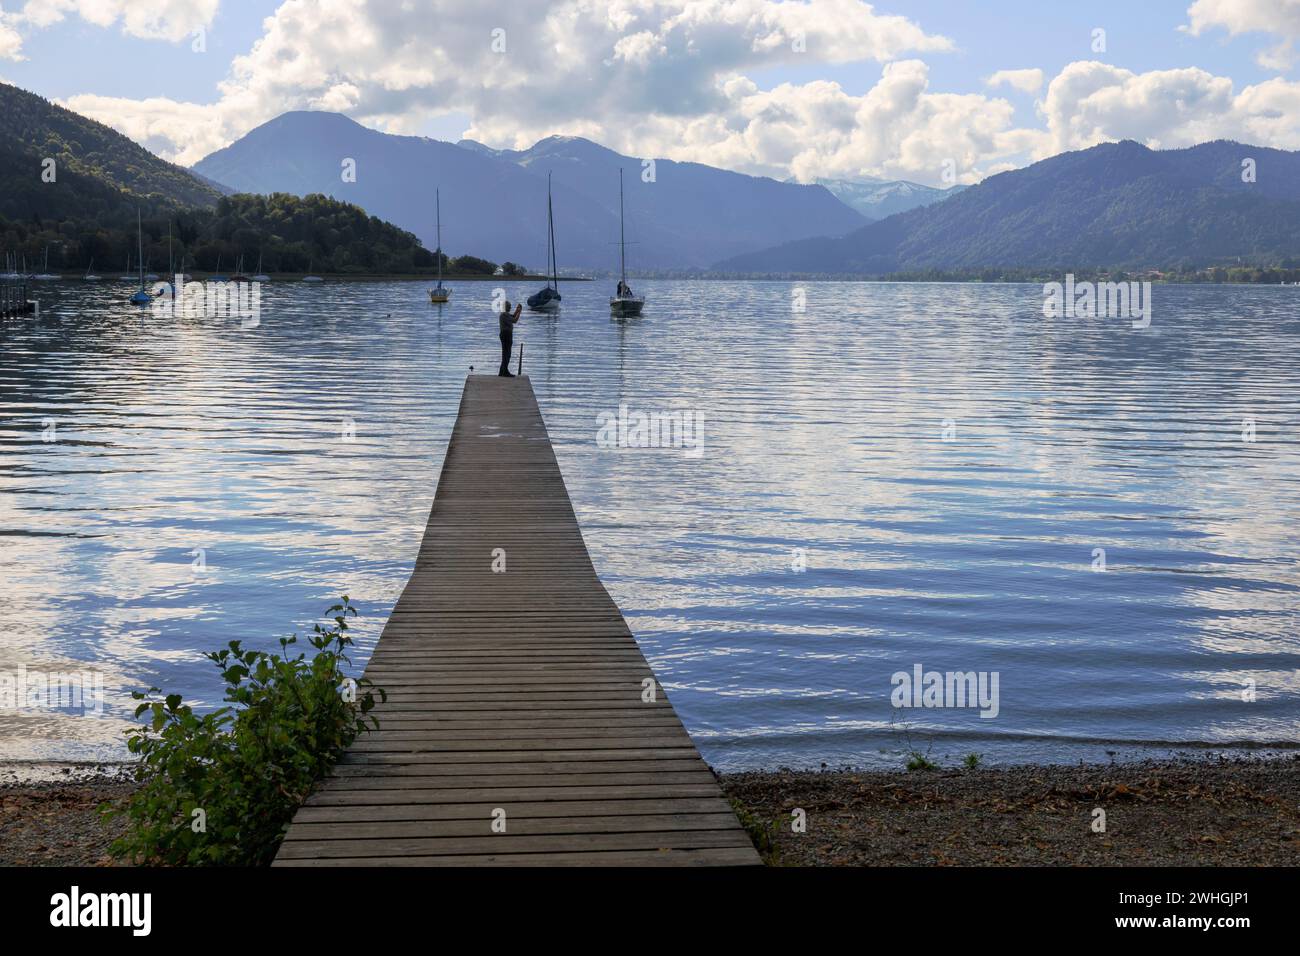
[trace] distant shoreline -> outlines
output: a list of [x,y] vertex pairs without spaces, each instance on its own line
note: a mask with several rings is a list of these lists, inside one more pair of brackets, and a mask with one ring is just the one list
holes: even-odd
[[[316,275],[327,282],[388,281],[437,282],[437,274],[383,274],[283,273],[265,273],[272,282],[301,281],[306,275]],[[550,276],[541,275],[507,276],[472,274],[457,275],[444,273],[442,277],[443,282],[488,281],[532,281],[547,282],[551,280]],[[59,281],[84,281],[84,275],[77,273],[50,273],[60,276],[60,280],[45,280],[27,279],[28,288],[39,288],[48,282]],[[117,275],[107,275],[89,284],[124,283],[129,282]],[[194,281],[206,281],[218,273],[187,272],[187,279]],[[560,276],[558,282],[582,282],[597,281],[592,277],[578,277]],[[171,274],[157,273],[160,279],[148,281],[165,281]],[[138,281],[137,277],[132,277],[131,282]]]
[[[1240,278],[1209,279],[1176,274],[1152,277],[1137,273],[1112,273],[1064,270],[1060,273],[1021,277],[984,278],[972,276],[881,276],[802,274],[727,274],[717,273],[647,274],[629,273],[629,281],[721,281],[900,284],[1001,285],[1040,285],[1046,282],[1059,281],[1069,272],[1080,281],[1148,281],[1156,285],[1199,285],[1212,286],[1231,285],[1300,288],[1300,273],[1295,281],[1269,282]],[[300,282],[306,275],[316,275],[328,282],[365,282],[388,281],[437,282],[436,274],[384,273],[345,274],[322,273],[265,273],[271,282]],[[545,275],[508,276],[472,274],[443,274],[443,282],[550,282],[552,277]],[[82,273],[57,273],[59,280],[26,279],[29,289],[39,288],[53,281],[84,282]],[[597,275],[587,276],[559,276],[558,282],[617,282],[618,275]],[[103,275],[95,284],[127,283],[118,275]],[[207,281],[216,273],[189,272],[186,276],[193,281]],[[164,281],[168,276],[158,272],[158,281]]]

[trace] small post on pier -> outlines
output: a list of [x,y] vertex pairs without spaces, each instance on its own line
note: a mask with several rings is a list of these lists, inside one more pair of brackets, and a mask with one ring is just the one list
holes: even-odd
[[522,342],[520,344],[516,375],[522,375],[522,363],[523,345]]

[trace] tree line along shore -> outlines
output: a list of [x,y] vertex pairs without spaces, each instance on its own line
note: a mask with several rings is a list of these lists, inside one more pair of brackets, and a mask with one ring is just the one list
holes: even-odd
[[535,274],[524,265],[511,262],[498,263],[469,253],[452,257],[439,250],[428,251],[415,235],[369,214],[359,207],[317,194],[300,197],[282,193],[266,196],[242,194],[222,197],[213,207],[185,208],[161,202],[143,203],[141,233],[137,236],[135,207],[125,202],[46,217],[35,213],[15,218],[0,213],[0,248],[15,266],[28,272],[75,276],[91,271],[106,277],[140,272],[138,247],[143,246],[144,271],[162,275],[169,270],[226,275],[239,271],[249,274],[378,277],[436,275],[440,256],[444,277],[531,278]]

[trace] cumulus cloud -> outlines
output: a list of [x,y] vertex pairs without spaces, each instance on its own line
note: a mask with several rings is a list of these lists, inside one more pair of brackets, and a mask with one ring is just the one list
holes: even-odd
[[[164,97],[136,100],[88,95],[70,97],[64,105],[107,123],[168,158],[190,164],[289,109],[342,111],[364,124],[399,133],[417,133],[430,118],[450,114],[472,117],[465,135],[493,146],[522,148],[554,133],[586,136],[627,154],[689,160],[784,178],[906,178],[938,185],[949,169],[966,183],[1037,158],[1111,139],[1134,138],[1155,146],[1183,145],[1225,136],[1273,145],[1300,145],[1297,86],[1280,79],[1238,90],[1231,79],[1193,68],[1135,73],[1100,62],[1072,62],[1050,81],[1037,69],[1001,70],[989,77],[985,93],[950,93],[931,89],[929,68],[918,56],[952,50],[951,40],[858,0],[478,0],[474,5],[446,0],[291,0],[264,21],[263,34],[246,54],[235,58],[213,104],[180,103]],[[776,68],[866,61],[881,63],[879,80],[863,92],[826,80],[760,85],[759,78]],[[1037,96],[1041,122],[1030,129],[1016,125],[1016,107],[993,91],[1000,87]],[[1192,19],[1197,29],[1209,29],[1208,7]],[[1220,18],[1228,0],[1213,0]]]
[[22,37],[13,24],[12,17],[0,9],[0,59],[5,59],[16,61],[23,59],[22,52]]
[[1276,45],[1260,51],[1256,56],[1257,61],[1263,68],[1284,71],[1289,69],[1295,64],[1296,52],[1295,45],[1300,38],[1300,0],[1197,0],[1187,9],[1188,23],[1182,28],[1195,37],[1215,28],[1226,30],[1230,36],[1254,32],[1268,33],[1281,38]]
[[1038,93],[1041,89],[1044,81],[1044,72],[1040,69],[999,70],[987,78],[985,82],[991,89],[1004,85],[1021,92],[1033,95]]
[[1216,76],[1197,68],[1152,71],[1139,74],[1101,62],[1082,61],[1069,64],[1050,83],[1041,108],[1047,124],[1047,135],[1036,155],[1044,156],[1112,140],[1133,139],[1156,148],[1182,147],[1222,137],[1285,148],[1300,148],[1300,84],[1277,78],[1236,91],[1230,78]]
[[[216,103],[201,108],[160,98],[142,102],[87,95],[70,97],[66,104],[147,143],[188,164],[288,109],[332,109],[392,132],[414,132],[429,116],[460,112],[474,118],[466,134],[496,146],[524,147],[551,133],[584,134],[635,154],[656,153],[787,175],[796,169],[809,175],[854,165],[815,143],[821,122],[836,123],[836,142],[870,147],[858,168],[905,167],[935,171],[944,157],[978,153],[963,138],[984,140],[1009,111],[985,115],[982,96],[965,105],[927,93],[924,65],[898,59],[908,54],[952,50],[952,41],[858,0],[696,2],[692,0],[503,0],[470,5],[439,0],[302,0],[282,5],[266,22],[264,34],[247,54],[235,59]],[[865,61],[889,64],[878,86],[861,97],[850,97],[834,84],[812,83],[759,90],[746,75],[777,66]],[[870,122],[899,121],[884,137],[900,154],[887,158],[868,131],[853,128],[860,115]],[[941,149],[935,142],[943,110],[969,108],[970,117],[953,117],[955,133]],[[428,24],[438,24],[435,43]]]
[[43,29],[62,22],[69,16],[76,16],[95,26],[108,29],[120,23],[122,32],[138,38],[177,41],[188,37],[196,30],[210,26],[219,7],[220,0],[28,0],[21,8],[7,13],[0,9],[0,58],[20,61],[24,30]]
[[1014,109],[1009,102],[976,94],[931,93],[928,66],[917,59],[887,64],[878,83],[861,96],[849,95],[835,83],[783,84],[770,91],[758,90],[752,83],[732,84],[723,128],[695,125],[658,131],[665,146],[674,135],[685,158],[710,161],[707,157],[725,154],[733,167],[777,175],[789,174],[804,182],[823,177],[848,179],[901,177],[939,183],[949,168],[960,181],[975,181],[990,173],[990,164],[1023,153],[1035,135],[1013,127]]

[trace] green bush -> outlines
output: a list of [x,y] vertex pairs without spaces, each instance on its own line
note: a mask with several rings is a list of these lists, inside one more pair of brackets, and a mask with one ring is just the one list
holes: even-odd
[[239,640],[207,656],[220,670],[227,687],[224,707],[199,717],[176,693],[159,698],[159,688],[132,694],[140,702],[135,716],[149,715],[145,724],[128,732],[128,748],[141,758],[134,775],[139,786],[121,808],[103,807],[109,815],[126,815],[132,823],[129,833],[112,845],[111,853],[134,862],[180,865],[263,865],[271,860],[296,809],[341,753],[361,733],[379,725],[369,712],[386,694],[366,680],[350,683],[341,670],[349,644],[347,616],[357,614],[346,595],[327,611],[333,626],[316,625],[307,642],[318,652],[309,660],[303,653],[289,656],[297,637],[281,638],[279,655],[243,649]]

